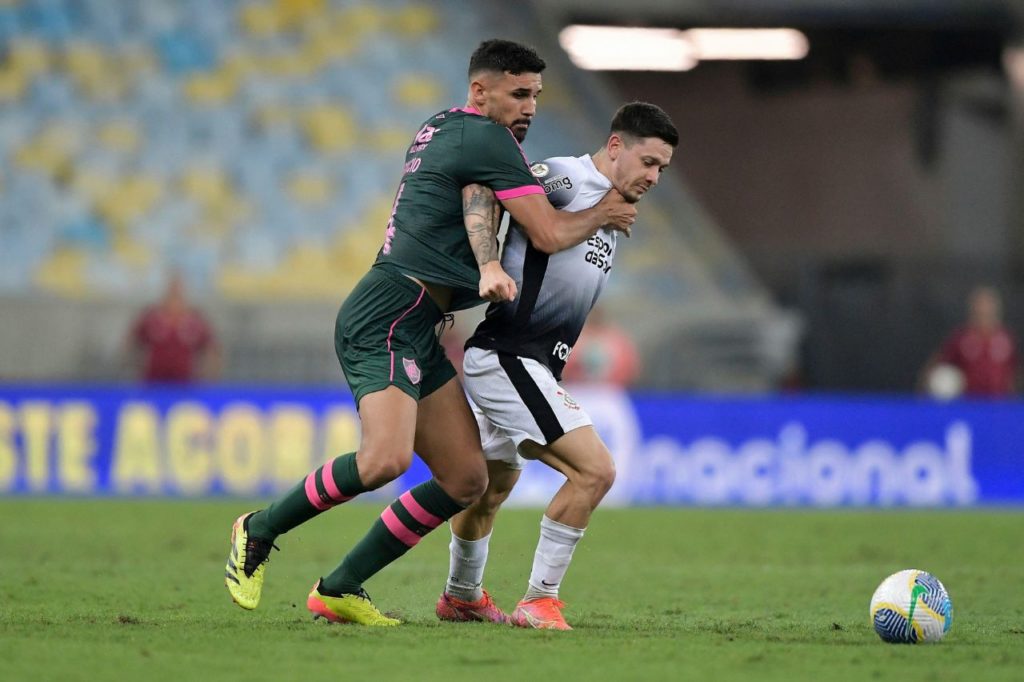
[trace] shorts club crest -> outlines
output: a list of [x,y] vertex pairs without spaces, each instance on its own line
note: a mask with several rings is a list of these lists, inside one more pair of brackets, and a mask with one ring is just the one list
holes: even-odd
[[416,359],[404,358],[402,360],[404,369],[412,384],[415,385],[419,384],[421,377],[421,372],[415,360]]

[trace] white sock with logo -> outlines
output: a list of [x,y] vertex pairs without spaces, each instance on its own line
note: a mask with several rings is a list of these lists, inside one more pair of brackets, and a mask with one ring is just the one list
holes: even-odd
[[528,588],[524,600],[546,597],[557,597],[560,585],[568,568],[575,546],[583,536],[585,529],[576,528],[554,521],[545,515],[541,522],[541,532],[535,555]]
[[446,594],[464,601],[477,601],[483,597],[482,582],[487,559],[490,534],[478,540],[472,541],[462,539],[456,536],[453,531],[450,546],[450,568],[448,581],[445,590]]

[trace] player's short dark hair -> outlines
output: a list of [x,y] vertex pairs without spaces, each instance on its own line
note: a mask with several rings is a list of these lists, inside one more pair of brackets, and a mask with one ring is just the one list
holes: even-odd
[[678,145],[679,138],[677,130],[671,119],[665,111],[654,104],[638,101],[624,105],[618,109],[611,122],[611,133],[616,133],[634,138],[647,138],[654,137],[659,138],[674,148]]
[[471,56],[468,72],[470,79],[475,74],[481,71],[491,71],[499,73],[507,72],[516,75],[524,73],[542,73],[546,67],[546,63],[532,47],[506,40],[498,39],[491,39],[481,43]]

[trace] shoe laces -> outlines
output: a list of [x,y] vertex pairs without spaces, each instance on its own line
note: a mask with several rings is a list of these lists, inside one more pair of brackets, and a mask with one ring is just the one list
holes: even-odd
[[280,550],[272,541],[250,536],[247,540],[246,545],[246,556],[244,564],[244,572],[247,577],[251,577],[262,564],[269,562],[271,549]]

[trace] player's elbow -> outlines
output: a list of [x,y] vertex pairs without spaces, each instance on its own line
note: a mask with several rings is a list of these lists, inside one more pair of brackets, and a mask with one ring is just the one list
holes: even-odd
[[564,244],[563,246],[555,234],[544,231],[538,231],[538,234],[530,235],[531,243],[535,249],[550,256],[564,249]]

